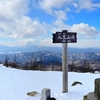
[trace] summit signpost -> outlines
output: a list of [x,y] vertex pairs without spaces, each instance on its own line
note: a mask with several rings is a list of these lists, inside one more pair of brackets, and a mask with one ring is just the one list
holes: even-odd
[[68,92],[68,67],[67,54],[68,56],[67,51],[67,47],[68,43],[76,43],[77,41],[77,36],[76,38],[77,33],[75,32],[69,32],[66,30],[61,31],[63,32],[57,32],[54,34],[53,35],[53,43],[62,43],[62,64],[63,78],[63,90],[62,91],[63,93]]
[[62,32],[57,32],[54,34],[53,35],[53,43],[76,43],[77,42],[77,38],[76,37],[77,33],[73,32],[67,32],[67,30],[63,30]]

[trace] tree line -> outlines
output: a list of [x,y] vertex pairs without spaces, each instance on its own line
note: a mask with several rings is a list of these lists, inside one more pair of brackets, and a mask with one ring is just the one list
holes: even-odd
[[[43,56],[41,55],[39,59],[39,61],[33,52],[30,57],[30,59],[29,59],[26,61],[25,61],[23,65],[19,63],[21,62],[18,61],[18,59],[16,55],[14,55],[13,60],[10,60],[9,55],[8,57],[7,53],[4,61],[4,64],[3,65],[7,67],[18,68],[18,69],[31,70],[56,70],[54,71],[58,70],[56,71],[62,71],[62,65],[60,64],[52,65],[54,64],[48,65],[44,65],[43,62]],[[68,70],[72,72],[74,71],[75,72],[91,72],[95,73],[93,72],[99,70],[100,72],[100,69],[96,69],[92,66],[91,66],[89,61],[88,60],[84,60],[81,62],[83,62],[81,66],[77,66],[74,62],[72,59],[72,63],[69,65],[68,66]]]
[[77,72],[85,72],[83,73],[88,72],[94,73],[96,71],[100,71],[100,68],[95,68],[95,66],[91,66],[90,62],[87,60],[83,60],[81,66],[77,66],[74,62],[73,60],[72,63],[69,67],[69,71],[74,72],[72,71]]
[[28,60],[23,63],[25,64],[21,64],[18,59],[16,55],[14,55],[13,60],[10,60],[9,56],[6,54],[6,55],[3,65],[7,67],[18,68],[18,69],[31,70],[42,70],[43,68],[42,59],[42,55],[39,60],[39,62],[37,59],[35,55],[33,54],[35,53],[33,53],[30,58],[29,60],[28,58]]

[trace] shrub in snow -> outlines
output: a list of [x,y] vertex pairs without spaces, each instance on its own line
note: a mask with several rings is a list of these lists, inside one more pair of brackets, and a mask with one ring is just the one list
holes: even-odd
[[31,91],[33,92],[29,92],[26,94],[30,96],[34,96],[39,93],[35,91]]
[[76,81],[70,86],[75,86],[75,85],[79,84],[83,85],[81,84],[83,83]]

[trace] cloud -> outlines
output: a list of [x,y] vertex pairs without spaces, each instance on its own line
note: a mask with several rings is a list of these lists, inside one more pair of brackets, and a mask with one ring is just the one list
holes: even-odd
[[85,10],[92,11],[97,9],[100,8],[100,1],[98,0],[97,1],[99,2],[93,2],[96,0],[75,0],[77,1],[72,3],[73,5],[76,9],[77,12],[78,10],[78,12],[82,10]]
[[6,41],[4,42],[0,41],[0,44],[10,46],[10,47],[17,46],[22,46],[34,44],[33,45],[35,44],[35,40],[33,39],[16,39],[18,40],[11,42],[13,41],[8,41],[10,42]]
[[23,16],[22,19],[21,19],[17,21],[16,20],[16,24],[17,26],[15,31],[17,31],[15,34],[18,36],[16,37],[23,38],[33,38],[38,37],[42,35],[47,33],[46,29],[45,29],[44,25],[37,20],[33,20],[29,17]]
[[21,17],[22,15],[27,13],[29,9],[28,8],[29,0],[0,0],[0,21],[4,21],[13,20],[13,19]]
[[63,20],[59,19],[55,20],[53,23],[53,27],[51,29],[52,33],[55,33],[56,31],[60,31],[69,29],[71,27],[69,25],[65,24]]
[[54,7],[55,8],[61,8],[66,2],[70,2],[70,0],[39,0],[39,4],[40,8],[46,11],[46,12],[51,14]]
[[57,19],[55,20],[61,22],[61,20],[66,20],[64,21],[68,20],[67,12],[72,12],[70,11],[74,12],[72,11],[77,12],[79,12],[83,10],[89,11],[93,11],[99,9],[100,7],[100,1],[98,0],[94,1],[96,0],[39,0],[38,3],[35,4],[38,5],[40,8],[41,9],[45,11],[47,13],[51,15],[56,17]]
[[16,39],[16,41],[10,42],[9,43],[6,41],[2,43],[2,41],[0,44],[11,45],[23,45],[29,43],[36,43],[34,42],[41,38],[41,36],[43,36],[47,34],[47,29],[45,29],[51,25],[49,25],[47,24],[43,22],[43,23],[36,19],[34,19],[34,20],[27,16],[27,14],[30,10],[29,8],[30,0],[0,0],[0,38],[5,38],[3,39],[9,38]]
[[0,33],[0,37],[4,37],[15,38],[32,38],[37,37],[43,34],[46,34],[47,33],[45,28],[43,24],[42,24],[37,20],[32,20],[30,17],[24,16],[20,19],[19,20],[15,20],[13,23],[13,21],[9,23],[10,22],[1,22],[0,27],[1,30],[0,31],[1,35]]
[[77,32],[77,35],[78,39],[97,39],[97,37],[100,37],[100,33],[96,28],[85,23],[74,24],[71,26],[70,26],[63,22],[65,21],[58,19],[53,23],[52,32],[53,33],[55,33],[57,31],[68,30],[70,32]]
[[[6,41],[5,44],[11,45],[24,45],[30,43],[34,44],[37,43],[41,44],[42,45],[47,45],[48,42],[48,45],[52,45],[52,40],[51,42],[49,33],[53,34],[52,33],[57,31],[61,31],[65,29],[68,29],[68,31],[73,31],[77,32],[80,38],[88,38],[92,38],[100,34],[96,29],[95,27],[89,25],[84,23],[76,24],[70,26],[64,23],[68,20],[67,12],[70,12],[74,6],[74,11],[78,10],[79,11],[83,10],[84,9],[94,9],[99,8],[100,3],[93,3],[93,1],[91,0],[88,1],[84,0],[84,3],[82,3],[82,0],[37,0],[36,3],[40,8],[49,14],[50,14],[56,18],[54,22],[54,19],[52,24],[48,24],[45,22],[40,22],[39,20],[35,19],[33,19],[27,15],[30,11],[30,7],[31,0],[0,0],[0,38],[12,38],[17,39],[17,42],[12,42],[14,43],[9,42],[9,44]],[[87,5],[89,6],[86,8],[86,4]],[[43,38],[45,35],[46,39]],[[37,40],[41,40],[42,41],[37,41]],[[91,37],[92,35],[93,37]],[[87,1],[87,4],[86,3]]]
[[40,9],[44,9],[43,10],[50,14],[53,13],[54,8],[55,9],[63,8],[66,9],[66,7],[68,11],[74,10],[72,11],[78,11],[78,12],[85,9],[86,10],[92,11],[97,9],[100,8],[100,1],[98,0],[94,1],[96,0],[39,0],[38,6],[39,4]]
[[77,32],[80,37],[84,39],[90,38],[94,38],[99,35],[100,35],[100,32],[96,30],[96,28],[92,26],[88,26],[90,25],[83,23],[79,23],[81,24],[74,24],[74,25],[70,27],[70,31],[74,31]]
[[29,7],[28,7],[30,3],[30,0],[0,0],[0,37],[9,38],[31,38],[38,37],[43,34],[46,34],[47,32],[43,24],[44,23],[41,23],[37,20],[36,19],[32,20],[31,18],[27,16],[28,10],[29,12]]
[[56,19],[63,20],[67,20],[67,18],[66,13],[62,10],[56,10],[55,12],[54,10],[54,15],[58,18]]
[[69,47],[84,48],[100,48],[100,45],[97,44],[100,43],[100,40],[97,40],[93,39],[91,40],[77,40],[77,43],[69,43],[68,46]]
[[[62,8],[65,4],[67,1],[67,3],[71,1],[69,0],[39,0],[38,7],[39,5],[40,9],[44,10],[45,12],[51,15],[56,17],[58,19],[63,20],[67,20],[68,19],[67,16],[66,12],[69,12],[70,10],[70,8],[66,7],[65,6],[63,10]],[[60,10],[60,8],[61,8],[61,9]]]

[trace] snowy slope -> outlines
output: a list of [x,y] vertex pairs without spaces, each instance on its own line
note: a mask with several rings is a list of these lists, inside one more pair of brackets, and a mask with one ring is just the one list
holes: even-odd
[[[81,73],[69,72],[69,92],[67,93],[62,93],[62,72],[50,71],[29,71],[15,69],[11,68],[7,68],[1,65],[0,66],[0,100],[40,100],[40,96],[42,96],[39,94],[34,97],[31,97],[27,95],[27,92],[36,91],[40,93],[41,93],[42,89],[45,88],[50,88],[52,93],[51,92],[52,97],[54,97],[58,100],[81,100],[83,99],[83,95],[88,94],[86,93],[94,91],[94,82],[95,78],[99,78],[100,76],[100,74]],[[81,85],[71,86],[71,85],[74,81],[78,81],[82,82],[83,85]]]

